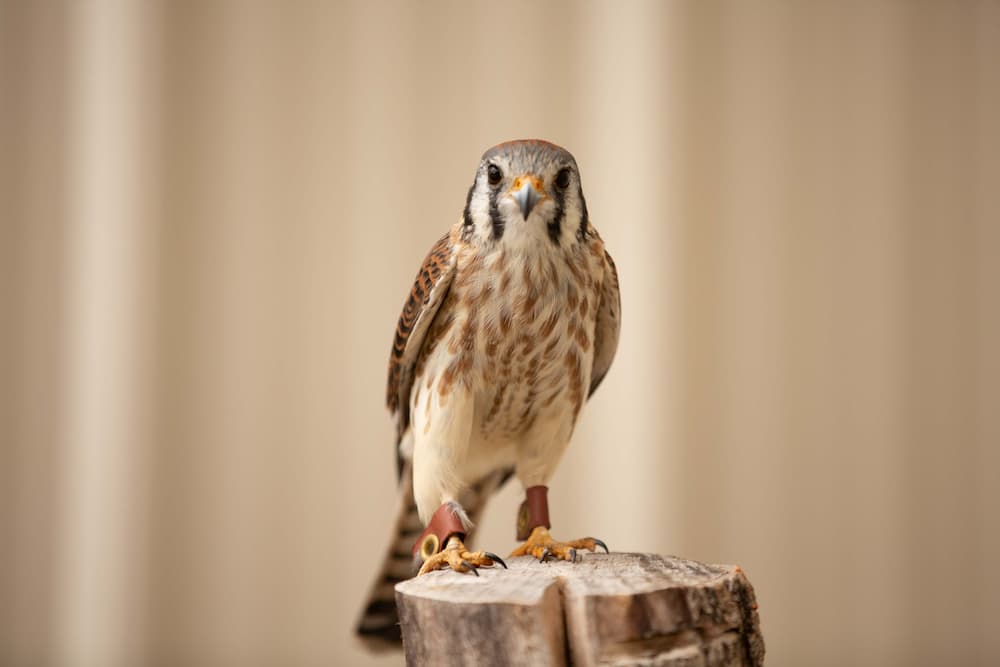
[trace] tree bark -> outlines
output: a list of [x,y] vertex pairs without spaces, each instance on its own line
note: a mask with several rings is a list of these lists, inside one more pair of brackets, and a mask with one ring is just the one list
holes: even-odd
[[763,664],[764,648],[753,587],[738,566],[707,565],[674,557],[632,553],[586,554],[578,563],[556,562],[540,563],[528,556],[508,560],[509,571],[498,567],[479,570],[480,576],[440,570],[396,585],[396,593],[407,665],[650,665],[675,667],[756,666]]

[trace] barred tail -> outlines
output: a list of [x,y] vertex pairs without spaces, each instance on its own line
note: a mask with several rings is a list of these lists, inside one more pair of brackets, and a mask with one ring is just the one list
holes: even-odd
[[[401,472],[394,535],[390,543],[381,569],[372,587],[355,631],[370,651],[381,651],[401,648],[401,633],[395,601],[395,585],[415,575],[419,565],[412,555],[412,545],[425,527],[419,519],[412,489],[412,473],[410,461],[405,461]],[[503,469],[488,475],[466,489],[461,496],[461,504],[473,522],[478,520],[488,500],[513,475],[513,469]],[[466,540],[471,540],[472,534],[471,530]]]
[[410,461],[406,461],[400,472],[395,528],[380,571],[370,591],[367,602],[355,631],[371,651],[401,648],[401,635],[395,601],[394,585],[413,576],[416,572],[411,546],[423,530],[423,525],[419,519],[412,489],[412,473]]

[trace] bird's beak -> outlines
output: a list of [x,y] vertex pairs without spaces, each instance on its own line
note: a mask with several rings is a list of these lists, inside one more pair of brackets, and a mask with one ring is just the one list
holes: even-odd
[[524,175],[515,179],[511,189],[510,193],[513,198],[518,204],[522,212],[523,218],[527,220],[533,208],[545,195],[544,187],[541,180],[537,177],[530,175]]

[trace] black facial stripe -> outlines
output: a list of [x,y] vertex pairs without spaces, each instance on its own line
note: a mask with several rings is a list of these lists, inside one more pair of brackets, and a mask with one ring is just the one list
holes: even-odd
[[552,221],[547,224],[548,235],[555,245],[559,245],[561,227],[565,214],[564,208],[565,200],[565,192],[558,188],[554,188],[553,196],[556,203],[556,210]]
[[474,223],[471,217],[470,209],[472,196],[476,185],[475,180],[468,192],[463,214],[463,225],[466,227],[472,227]]
[[582,191],[582,187],[578,189],[578,197],[580,202],[581,214],[581,222],[577,234],[578,240],[583,241],[586,235],[587,228],[589,223],[589,217],[586,203]]
[[492,228],[492,235],[494,240],[499,240],[502,236],[504,232],[504,222],[498,209],[497,199],[498,193],[498,189],[491,187],[489,195],[489,212]]
[[463,223],[462,238],[467,241],[473,232],[474,228],[474,223],[472,219],[470,209],[472,196],[476,186],[476,182],[475,180],[468,192],[463,214]]

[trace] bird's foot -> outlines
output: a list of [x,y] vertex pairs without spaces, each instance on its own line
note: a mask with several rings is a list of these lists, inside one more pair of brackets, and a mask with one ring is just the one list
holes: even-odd
[[596,538],[588,537],[568,542],[559,542],[554,540],[544,526],[537,526],[532,531],[528,539],[511,553],[510,558],[525,555],[531,555],[543,562],[551,558],[575,562],[578,556],[577,549],[586,549],[592,552],[599,546],[608,552],[608,548],[604,542]]
[[443,550],[429,557],[422,565],[417,576],[419,576],[431,571],[448,567],[460,573],[470,572],[479,577],[477,568],[493,566],[498,563],[506,569],[506,564],[498,555],[485,551],[469,552],[463,543],[457,536],[452,536]]

